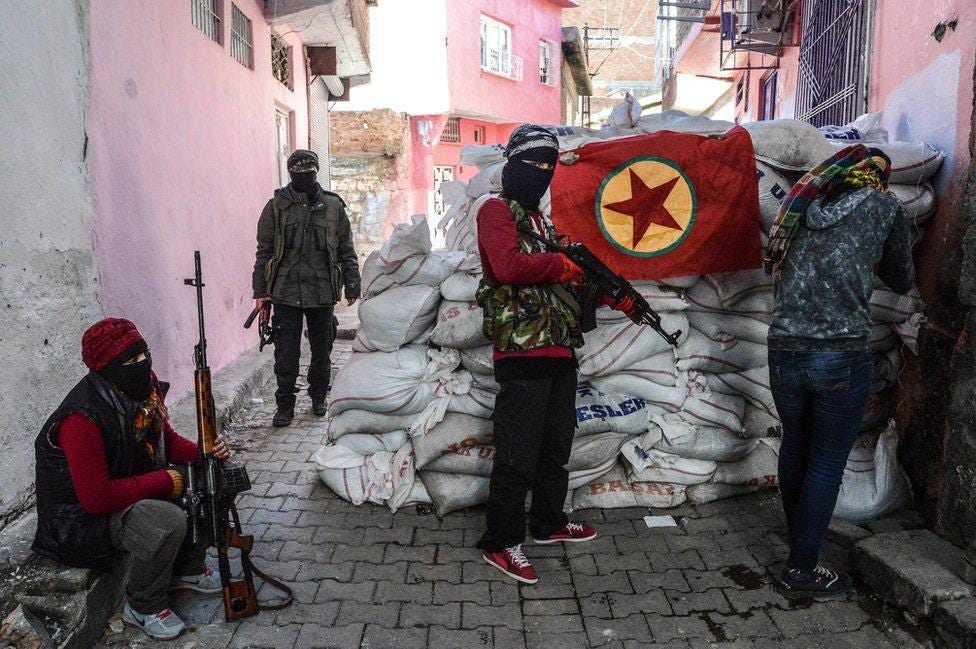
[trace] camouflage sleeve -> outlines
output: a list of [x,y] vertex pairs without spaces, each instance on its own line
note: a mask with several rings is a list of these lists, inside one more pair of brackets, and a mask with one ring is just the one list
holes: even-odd
[[894,291],[900,294],[906,294],[913,288],[915,272],[912,254],[912,239],[909,227],[907,214],[903,206],[899,203],[895,211],[891,232],[885,242],[881,260],[878,270],[878,275],[885,284]]

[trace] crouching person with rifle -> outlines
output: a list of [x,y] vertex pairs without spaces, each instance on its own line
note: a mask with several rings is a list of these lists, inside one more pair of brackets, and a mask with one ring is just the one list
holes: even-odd
[[[82,337],[82,360],[90,372],[74,387],[44,425],[35,442],[38,527],[32,549],[40,555],[69,566],[110,569],[126,554],[129,560],[122,620],[156,639],[173,639],[185,630],[184,622],[168,607],[168,593],[179,588],[211,594],[222,592],[220,578],[204,564],[206,543],[193,541],[187,533],[187,516],[177,503],[183,496],[187,482],[184,464],[198,461],[198,445],[178,435],[171,426],[164,400],[168,386],[156,378],[148,345],[132,321],[110,317],[91,326]],[[209,452],[218,461],[231,457],[225,440],[215,436]]]
[[[484,334],[492,341],[494,374],[500,385],[493,416],[496,453],[490,483],[485,532],[479,542],[485,561],[515,580],[531,584],[539,578],[522,550],[526,525],[525,506],[527,494],[533,492],[528,527],[536,543],[582,542],[595,538],[598,532],[588,524],[570,522],[563,509],[568,489],[568,462],[576,425],[577,367],[573,349],[583,346],[583,316],[574,288],[587,274],[570,256],[581,251],[575,247],[564,252],[546,252],[556,235],[552,222],[539,211],[539,204],[553,176],[558,153],[556,136],[540,126],[524,125],[513,131],[504,154],[508,159],[502,173],[503,196],[486,201],[477,214],[478,243],[485,276],[476,296],[484,311]],[[591,324],[597,301],[627,313],[633,320],[639,318],[633,287],[600,264],[605,273],[589,276],[587,324]]]

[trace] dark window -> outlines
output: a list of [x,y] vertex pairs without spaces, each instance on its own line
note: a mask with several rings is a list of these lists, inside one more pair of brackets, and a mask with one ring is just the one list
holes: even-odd
[[796,113],[797,117],[816,126],[846,124],[867,109],[867,71],[871,45],[869,39],[873,17],[871,0],[808,0],[803,3]]
[[236,6],[238,5],[232,3],[231,42],[231,55],[240,63],[249,69],[253,69],[253,41],[251,20]]
[[274,34],[271,34],[272,73],[275,78],[290,89],[292,89],[290,56],[291,48],[287,46],[283,40]]
[[220,4],[219,0],[190,0],[191,16],[192,23],[212,40],[218,44],[222,42],[221,35],[221,29]]
[[478,144],[485,144],[485,126],[474,126],[474,142]]
[[760,93],[759,116],[759,120],[768,120],[775,119],[778,70],[773,70],[764,75],[760,80]]
[[440,138],[440,142],[449,143],[458,143],[461,141],[460,132],[460,127],[459,118],[455,117],[452,117],[448,119]]

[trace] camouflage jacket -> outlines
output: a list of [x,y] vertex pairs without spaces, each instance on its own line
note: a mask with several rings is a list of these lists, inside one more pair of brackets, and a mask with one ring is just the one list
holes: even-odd
[[[577,348],[582,346],[583,339],[580,321],[580,308],[569,286],[554,284],[510,285],[491,280],[486,274],[480,282],[476,297],[478,303],[484,310],[483,332],[497,350],[505,352],[517,352],[551,346]],[[515,201],[507,201],[518,228],[537,230],[525,209]],[[529,254],[544,252],[542,244],[519,232],[518,241],[520,251]],[[551,239],[557,238],[551,220],[545,218],[543,222],[543,232],[537,232]]]
[[819,198],[809,206],[790,246],[781,277],[774,285],[774,306],[769,335],[769,347],[780,349],[859,349],[868,346],[871,321],[869,300],[875,287],[875,267],[879,279],[892,290],[904,294],[913,288],[914,274],[909,226],[905,209],[893,195],[866,188],[854,191],[825,207]]

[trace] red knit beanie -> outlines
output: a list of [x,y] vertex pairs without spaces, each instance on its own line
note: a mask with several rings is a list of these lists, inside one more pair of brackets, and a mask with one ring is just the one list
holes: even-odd
[[126,319],[120,318],[106,318],[92,325],[84,334],[82,340],[82,359],[85,365],[93,371],[99,371],[132,345],[138,342],[145,342],[134,323]]

